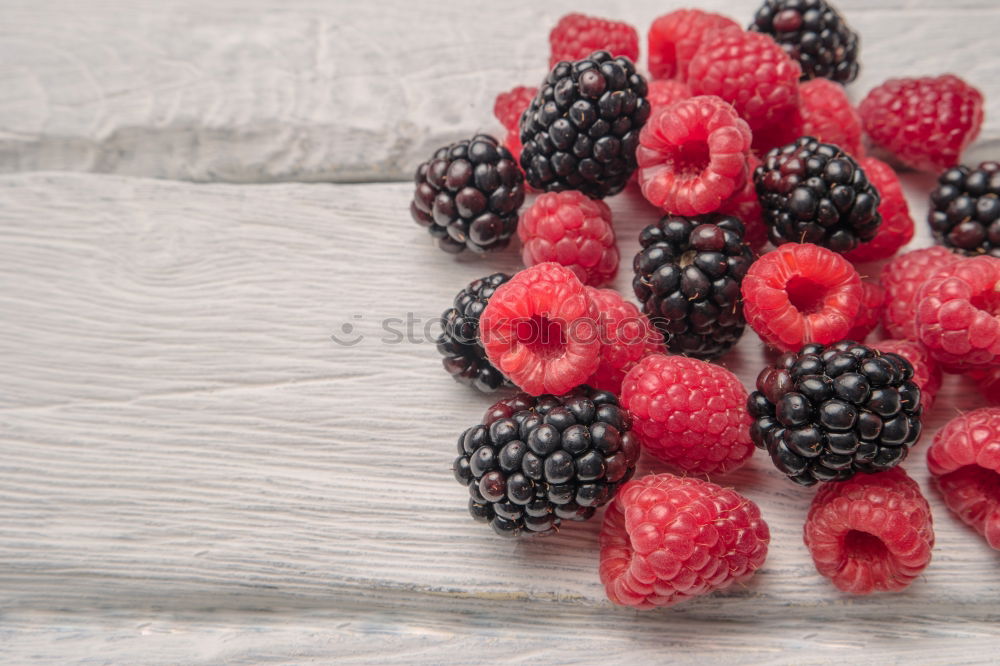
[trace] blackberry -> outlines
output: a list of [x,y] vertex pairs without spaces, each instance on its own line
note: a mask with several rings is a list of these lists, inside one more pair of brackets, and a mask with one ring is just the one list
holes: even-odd
[[520,119],[520,138],[523,145],[520,160],[529,184],[536,189],[549,191],[578,190],[592,198],[601,198],[621,192],[637,165],[635,155],[641,129],[650,115],[646,82],[628,58],[621,56],[613,58],[607,51],[596,51],[588,57],[574,62],[564,61],[557,63],[541,85],[537,94]]
[[586,520],[594,514],[596,508],[608,502],[622,484],[632,477],[640,451],[638,441],[630,431],[631,419],[613,393],[581,386],[561,397],[545,394],[536,397],[522,393],[498,402],[488,410],[481,424],[467,429],[458,439],[458,456],[453,467],[455,477],[470,492],[469,510],[474,519],[489,523],[498,534],[510,537],[526,534],[548,533],[557,529],[562,520]]
[[931,194],[931,209],[929,213],[929,221],[936,240],[949,248],[966,255],[986,254],[1000,258],[1000,162],[983,162],[975,170],[965,166],[956,166],[943,172],[939,178],[939,185]]
[[450,253],[459,253],[466,249],[479,253],[505,248],[516,230],[519,210],[525,197],[523,175],[509,150],[491,136],[480,134],[438,149],[430,159],[419,166],[415,175],[416,188],[410,208],[411,216],[420,225],[426,227],[441,249]]
[[771,150],[754,173],[755,186],[769,230],[770,240],[776,245],[789,242],[813,243],[841,253],[853,250],[859,243],[873,240],[883,219],[878,211],[880,195],[856,161],[838,146],[822,143],[812,137],[801,137],[793,143]]
[[445,311],[441,318],[442,332],[437,341],[437,348],[443,357],[442,363],[445,369],[459,383],[473,387],[484,393],[490,393],[503,386],[512,386],[508,379],[489,362],[479,338],[479,319],[490,298],[498,287],[508,281],[511,276],[503,273],[496,273],[489,276],[475,280],[456,295],[452,308]]
[[643,311],[665,336],[670,351],[702,359],[718,357],[730,349],[740,338],[745,328],[740,285],[754,257],[744,241],[744,227],[736,217],[711,215],[693,218],[666,215],[657,223],[646,227],[640,234],[641,251],[634,257],[633,291],[643,305]]
[[798,352],[786,352],[758,375],[755,392],[748,397],[748,409],[754,420],[749,433],[757,447],[768,450],[776,467],[797,483],[808,486],[820,481],[845,481],[857,472],[874,473],[894,467],[904,460],[921,433],[921,391],[913,379],[913,366],[903,357],[893,353],[884,353],[846,339],[833,345],[807,344]]
[[854,81],[859,73],[858,55],[859,43],[858,35],[850,29],[838,12],[825,0],[765,0],[764,4],[759,8],[749,29],[771,35],[790,57],[801,64],[803,80],[822,77],[844,84]]

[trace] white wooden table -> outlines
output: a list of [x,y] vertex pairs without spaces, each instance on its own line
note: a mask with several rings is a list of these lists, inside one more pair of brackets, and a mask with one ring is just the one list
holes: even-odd
[[[607,602],[596,572],[598,521],[570,525],[556,537],[535,542],[506,542],[470,519],[450,470],[456,436],[492,402],[448,380],[423,329],[470,279],[497,270],[517,270],[517,254],[456,260],[434,249],[406,211],[410,172],[435,146],[475,131],[498,129],[490,113],[495,92],[544,75],[547,29],[572,8],[628,20],[644,30],[654,16],[682,5],[668,2],[444,3],[234,0],[139,3],[126,0],[1,0],[0,31],[0,662],[47,663],[552,662],[832,663],[839,662],[995,663],[1000,643],[1000,556],[948,513],[928,482],[923,455],[936,429],[960,409],[982,405],[972,386],[949,377],[907,466],[935,507],[937,546],[927,573],[906,592],[860,599],[841,595],[814,571],[800,536],[812,491],[784,482],[763,455],[724,480],[758,502],[774,534],[768,563],[749,585],[663,611],[641,614]],[[958,71],[987,93],[987,122],[969,160],[1000,156],[1000,62],[995,45],[1000,6],[996,0],[840,0],[839,5],[863,38],[864,73],[850,91],[854,99],[888,76]],[[658,215],[632,193],[612,199],[624,260],[616,286],[627,295],[638,230]],[[750,331],[724,362],[750,387],[763,362],[760,342]],[[906,176],[906,185],[923,246],[928,177]],[[715,0],[699,4],[748,22],[757,0]],[[412,316],[412,336],[399,342],[384,326],[397,330]],[[333,335],[360,339],[355,346],[337,345]]]

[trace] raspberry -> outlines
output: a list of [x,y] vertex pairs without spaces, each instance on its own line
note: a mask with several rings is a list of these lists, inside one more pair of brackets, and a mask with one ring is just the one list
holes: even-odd
[[862,342],[878,326],[881,316],[885,295],[884,291],[878,283],[863,279],[862,284],[863,293],[858,313],[855,318],[854,323],[846,338],[852,340]]
[[747,580],[766,560],[770,532],[756,504],[734,491],[703,480],[658,474],[631,481],[623,486],[606,510],[600,536],[600,577],[609,599],[618,604],[643,609],[667,606]]
[[859,159],[859,166],[863,169],[872,185],[879,192],[881,200],[878,206],[878,212],[883,219],[873,240],[860,243],[855,249],[845,253],[845,257],[854,262],[874,261],[891,257],[902,247],[912,240],[914,233],[914,224],[899,180],[892,167],[877,159],[870,157]]
[[899,591],[910,585],[929,564],[934,540],[931,510],[917,485],[900,467],[877,475],[859,476],[843,483],[829,484],[820,489],[813,500],[804,529],[804,540],[819,573],[830,579],[838,589],[848,593],[862,595],[878,591]]
[[473,387],[482,392],[488,393],[510,383],[486,358],[485,352],[479,340],[479,321],[484,308],[497,288],[511,278],[503,273],[496,273],[473,281],[455,296],[452,307],[443,313],[441,319],[442,332],[436,341],[438,351],[443,357],[442,362],[445,369],[459,383]]
[[933,406],[935,396],[942,383],[942,372],[936,361],[929,356],[926,350],[920,343],[908,340],[884,340],[870,344],[873,349],[886,353],[892,353],[897,354],[909,361],[913,368],[913,380],[921,390],[921,404],[925,413]]
[[648,88],[647,99],[654,114],[658,109],[668,107],[675,102],[692,97],[691,92],[687,84],[677,80],[654,80],[648,82]]
[[753,32],[745,32],[738,28],[727,28],[714,32],[708,36],[691,60],[687,81],[694,95],[715,95],[731,103],[753,131],[775,125],[798,105],[798,80],[802,70],[770,36]]
[[683,215],[697,215],[716,211],[723,203],[744,186],[748,176],[748,158],[751,142],[751,133],[746,123],[723,101],[714,97],[702,96],[679,101],[653,115],[640,134],[640,145],[636,154],[639,167],[639,182],[645,199],[668,212]]
[[[767,242],[768,230],[763,218],[763,214],[752,177],[751,177],[740,191],[736,192],[730,199],[723,203],[718,212],[723,215],[734,216],[741,220],[745,229],[744,240],[753,251],[759,252]],[[748,158],[748,173],[753,174],[757,167],[761,165],[761,161],[752,151]]]
[[901,163],[918,170],[939,171],[959,163],[963,151],[978,136],[983,120],[983,97],[981,92],[956,76],[950,74],[936,77],[891,79],[870,91],[859,107],[864,129],[873,143],[884,150]]
[[480,317],[480,339],[490,362],[524,391],[533,395],[545,393],[562,394],[582,383],[596,370],[600,360],[600,341],[597,329],[597,308],[574,273],[565,267],[550,262],[536,265],[520,272],[496,290]]
[[750,418],[746,410],[747,394],[737,377],[725,368],[692,358],[656,354],[645,357],[628,372],[622,384],[621,403],[634,417],[633,429],[646,451],[680,471],[693,474],[723,474],[743,465],[754,451],[749,434]]
[[957,371],[1000,364],[1000,319],[996,314],[1000,309],[1000,292],[996,291],[1000,279],[1000,260],[986,255],[960,260],[942,269],[921,285],[916,302],[916,330],[919,339],[946,370]]
[[961,415],[948,422],[937,434],[927,454],[927,463],[948,508],[963,521],[985,537],[990,547],[1000,550],[1000,407],[984,407]]
[[789,107],[778,119],[771,121],[768,125],[753,129],[753,141],[752,146],[753,152],[762,158],[766,156],[770,151],[794,142],[804,135],[802,121],[799,109],[795,107]]
[[655,78],[677,78],[682,81],[687,79],[687,72],[689,63],[704,39],[713,32],[722,28],[730,27],[739,28],[738,24],[725,16],[696,9],[680,9],[656,18],[651,25],[648,35],[649,65],[650,74]]
[[601,340],[600,364],[585,384],[620,395],[622,382],[627,372],[642,358],[652,353],[665,353],[663,337],[635,305],[624,300],[619,293],[611,289],[598,289],[587,287],[587,292],[596,305],[600,314]]
[[603,201],[590,199],[578,191],[543,193],[523,215],[517,232],[522,244],[521,256],[526,266],[552,261],[569,268],[584,284],[598,286],[608,283],[617,273],[619,258],[610,208]]
[[987,401],[995,405],[1000,405],[1000,366],[973,370],[963,373],[973,380],[974,380],[980,392]]
[[959,165],[940,174],[938,187],[931,193],[931,210],[929,220],[932,231],[938,242],[960,253],[968,255],[987,254],[1000,258],[1000,162],[983,162],[975,169]]
[[786,244],[759,258],[750,268],[743,282],[744,314],[748,323],[766,343],[783,350],[797,350],[804,344],[812,342],[827,344],[843,339],[850,329],[861,306],[863,291],[859,274],[848,261],[836,253],[812,244]]
[[639,55],[639,40],[637,30],[626,23],[607,20],[578,13],[564,15],[548,35],[551,48],[549,67],[554,67],[559,61],[572,61],[587,57],[594,51],[602,50],[610,52],[612,56],[624,56],[637,63]]
[[886,293],[886,305],[883,311],[883,325],[887,334],[894,338],[916,341],[917,337],[914,313],[917,308],[917,292],[924,281],[945,267],[960,260],[958,256],[939,246],[910,251],[896,257],[883,267],[879,281]]
[[508,131],[517,131],[521,116],[537,93],[537,88],[522,86],[518,86],[510,90],[499,94],[496,97],[493,111],[495,116]]
[[842,86],[825,78],[817,78],[800,84],[799,90],[801,125],[801,134],[815,137],[822,142],[837,145],[853,157],[859,160],[864,156],[860,115],[850,102]]

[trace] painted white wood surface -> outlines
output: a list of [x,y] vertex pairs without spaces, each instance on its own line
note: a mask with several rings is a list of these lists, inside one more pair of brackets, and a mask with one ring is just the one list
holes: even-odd
[[[311,0],[3,0],[0,9],[0,171],[67,169],[202,181],[347,181],[409,179],[415,166],[441,144],[479,130],[499,131],[491,112],[495,94],[515,85],[536,85],[545,75],[548,30],[566,11],[577,10],[628,20],[644,34],[653,17],[686,4],[721,11],[747,25],[760,0],[641,1],[625,0],[580,0],[557,2],[444,2]],[[957,72],[989,93],[1000,92],[1000,60],[993,56],[1000,12],[997,0],[838,0],[853,27],[862,35],[863,75],[850,89],[856,99],[888,77]],[[1000,116],[987,117],[983,140],[1000,144]]]

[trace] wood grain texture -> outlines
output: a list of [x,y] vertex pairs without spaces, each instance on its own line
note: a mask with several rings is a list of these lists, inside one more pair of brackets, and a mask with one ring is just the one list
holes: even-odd
[[[495,94],[516,85],[537,85],[546,72],[548,30],[562,14],[574,10],[627,20],[644,32],[653,18],[684,3],[619,0],[579,0],[554,3],[477,1],[416,3],[400,0],[360,3],[343,0],[235,0],[154,2],[150,0],[5,0],[0,13],[0,171],[61,170],[88,171],[189,180],[235,182],[404,180],[440,145],[478,131],[500,131],[491,111]],[[862,77],[849,88],[856,101],[886,77],[957,72],[984,91],[987,98],[1000,99],[1000,61],[991,57],[1000,7],[995,0],[840,0],[837,4],[862,37]],[[700,0],[696,5],[731,15],[747,24],[760,0]],[[1000,114],[988,114],[976,158],[1000,148]]]
[[[664,611],[641,613],[613,607],[605,598],[596,573],[598,520],[568,526],[554,538],[531,542],[506,542],[467,517],[464,491],[450,476],[456,436],[492,402],[449,381],[421,327],[441,312],[461,285],[487,272],[517,269],[517,254],[456,260],[434,249],[406,214],[410,185],[201,185],[100,175],[22,174],[0,177],[0,479],[0,658],[6,661],[198,663],[326,660],[416,662],[705,660],[727,663],[827,663],[844,660],[943,663],[992,662],[997,641],[998,554],[948,513],[928,483],[923,454],[935,430],[958,411],[983,404],[970,385],[949,377],[931,414],[925,438],[905,465],[933,502],[937,537],[934,561],[920,580],[904,593],[857,599],[839,594],[813,570],[800,531],[812,492],[789,484],[760,456],[724,480],[759,503],[774,535],[767,565],[748,585]],[[626,295],[638,230],[659,216],[636,195],[628,192],[611,200],[625,262],[615,286]],[[763,363],[762,344],[751,332],[724,361],[749,387]],[[923,219],[927,177],[906,178],[915,218]],[[415,319],[414,340],[393,343],[382,322]],[[346,322],[364,339],[351,348],[333,343]]]

